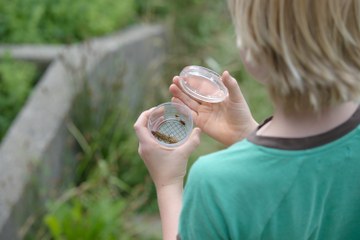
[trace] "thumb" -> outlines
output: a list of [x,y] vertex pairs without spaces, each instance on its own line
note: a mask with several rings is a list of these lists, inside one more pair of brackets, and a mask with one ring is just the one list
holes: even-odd
[[200,135],[201,131],[200,128],[194,128],[189,138],[181,147],[181,151],[183,151],[190,155],[197,147],[200,143]]
[[152,108],[148,110],[141,113],[134,125],[134,129],[139,140],[141,142],[144,140],[151,139],[151,137],[149,129],[147,128],[147,124],[149,116],[154,108]]
[[224,71],[224,72],[222,75],[222,80],[226,88],[228,89],[229,93],[229,99],[233,102],[239,103],[244,101],[244,98],[239,86],[236,80],[230,75],[228,71]]

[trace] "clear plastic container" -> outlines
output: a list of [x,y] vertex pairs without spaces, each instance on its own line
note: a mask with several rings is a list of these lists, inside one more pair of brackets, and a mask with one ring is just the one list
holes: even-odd
[[196,66],[188,66],[183,69],[180,74],[180,84],[185,93],[197,100],[205,102],[214,103],[222,102],[228,95],[228,91],[222,82],[220,75],[212,70],[200,66]]
[[172,102],[166,102],[156,107],[151,113],[149,117],[148,124],[148,128],[151,133],[158,143],[167,148],[173,148],[178,146],[184,143],[189,137],[192,131],[193,127],[193,120],[191,110],[185,105]]

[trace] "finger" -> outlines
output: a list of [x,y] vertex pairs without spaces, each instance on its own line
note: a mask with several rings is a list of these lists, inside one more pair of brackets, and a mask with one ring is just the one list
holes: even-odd
[[179,151],[184,151],[185,153],[190,154],[195,150],[200,143],[200,135],[201,131],[200,128],[194,128],[188,140],[179,148],[181,150]]
[[222,80],[229,92],[229,99],[233,102],[243,102],[244,100],[244,98],[239,86],[236,80],[230,75],[228,71],[224,71],[224,72],[222,75]]
[[150,133],[147,127],[147,123],[150,115],[152,111],[155,108],[151,108],[151,109],[145,111],[141,113],[134,125],[134,128],[140,142],[141,141],[147,139],[151,137]]
[[196,101],[185,93],[182,90],[179,84],[178,79],[179,81],[178,77],[174,77],[173,84],[170,85],[169,90],[175,98],[176,98],[180,99],[183,103],[196,112],[198,111],[198,107],[200,106],[200,103]]
[[184,94],[184,96],[188,97],[190,99],[195,102],[199,104],[199,105],[203,103],[202,102],[197,100],[198,99],[195,99],[188,95],[187,93],[182,90],[182,87],[180,83],[181,79],[179,76],[175,76],[173,79],[173,84],[177,86],[180,92],[180,93]]
[[173,79],[173,83],[181,89],[180,81],[180,77],[179,76],[175,76]]
[[[191,109],[190,110],[193,118],[193,122],[197,123],[196,122],[196,120],[198,116],[198,113]],[[179,104],[186,105],[186,104],[181,101],[181,100],[175,97],[174,96],[171,100],[171,101]]]

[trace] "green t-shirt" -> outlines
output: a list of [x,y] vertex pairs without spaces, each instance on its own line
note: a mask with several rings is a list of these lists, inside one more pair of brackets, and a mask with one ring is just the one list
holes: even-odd
[[237,143],[225,150],[202,157],[192,166],[184,192],[182,213],[180,219],[179,237],[183,240],[192,239],[249,239],[300,240],[304,239],[345,240],[360,239],[360,110],[358,109],[349,120],[336,128],[326,133],[306,138],[288,139],[257,136],[254,131],[247,139]]

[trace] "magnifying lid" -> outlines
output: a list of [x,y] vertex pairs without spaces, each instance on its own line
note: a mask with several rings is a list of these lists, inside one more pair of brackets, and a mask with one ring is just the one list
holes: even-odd
[[228,95],[228,91],[222,82],[220,75],[212,70],[206,68],[201,66],[193,66],[188,66],[183,69],[180,74],[180,84],[185,93],[194,98],[198,100],[211,103],[215,103],[222,102]]

